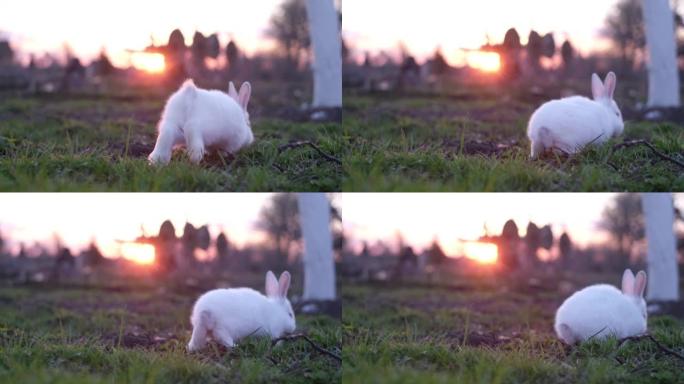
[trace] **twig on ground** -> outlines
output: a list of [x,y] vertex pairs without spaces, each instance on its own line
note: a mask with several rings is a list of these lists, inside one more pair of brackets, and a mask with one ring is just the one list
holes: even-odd
[[306,140],[307,141],[298,141],[279,146],[278,148],[279,154],[286,150],[304,146],[309,146],[311,147],[327,160],[342,165],[342,161],[337,158],[326,153],[315,144],[310,141]]
[[635,336],[631,336],[624,338],[619,341],[618,348],[622,346],[625,342],[630,341],[640,341],[645,339],[649,339],[651,341],[663,352],[678,358],[684,361],[684,355],[681,354],[668,348],[663,345],[649,333],[644,334]]
[[273,339],[271,343],[271,347],[275,346],[278,342],[283,341],[288,341],[300,339],[303,339],[309,343],[313,348],[319,352],[327,355],[336,359],[341,362],[342,358],[337,354],[333,352],[327,350],[321,347],[315,343],[306,335],[302,333],[298,333],[296,334],[292,334]]
[[608,165],[616,171],[619,171],[618,167],[610,161],[607,161],[607,165]]
[[618,144],[613,147],[613,153],[619,149],[623,148],[636,146],[643,145],[647,147],[656,154],[660,158],[674,163],[681,167],[684,167],[684,162],[680,161],[661,152],[657,149],[649,142],[645,140],[631,140],[633,141],[628,141]]
[[595,337],[602,332],[608,327],[606,326],[604,326],[604,327],[594,334],[587,339],[587,341],[588,341]]

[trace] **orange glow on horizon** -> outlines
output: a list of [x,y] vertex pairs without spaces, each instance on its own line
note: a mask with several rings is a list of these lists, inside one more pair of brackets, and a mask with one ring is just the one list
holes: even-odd
[[466,242],[463,246],[463,252],[465,256],[469,258],[484,264],[492,264],[496,262],[498,258],[498,250],[496,245],[487,243],[475,242]]
[[501,68],[501,61],[500,56],[497,52],[475,51],[470,51],[465,56],[465,60],[468,66],[485,72],[491,73],[498,72]]
[[164,56],[159,53],[140,52],[136,52],[132,54],[131,59],[133,66],[137,69],[142,70],[149,73],[157,74],[163,72],[165,69],[165,63]]
[[149,244],[128,243],[124,243],[121,247],[121,254],[125,259],[133,261],[140,264],[149,265],[154,263],[155,259],[155,250],[153,246]]

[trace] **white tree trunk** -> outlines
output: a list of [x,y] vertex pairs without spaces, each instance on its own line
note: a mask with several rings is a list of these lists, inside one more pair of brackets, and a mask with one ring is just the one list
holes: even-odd
[[679,297],[678,272],[675,236],[673,228],[674,220],[674,210],[672,194],[667,193],[643,193],[642,198],[642,205],[644,213],[646,236],[648,247],[648,267],[647,300],[677,301]]
[[333,0],[307,0],[307,10],[309,22],[310,38],[312,43],[314,59],[313,65],[314,81],[313,107],[342,107],[342,75],[341,40],[338,16],[333,4]]
[[648,107],[678,107],[680,104],[679,79],[676,52],[674,21],[674,16],[667,0],[642,0],[642,4],[646,38],[649,57],[648,66],[649,85],[648,96]]
[[304,285],[303,300],[332,300],[336,299],[335,286],[335,269],[333,257],[332,238],[330,227],[330,205],[324,193],[298,193],[298,202],[301,225],[304,242]]

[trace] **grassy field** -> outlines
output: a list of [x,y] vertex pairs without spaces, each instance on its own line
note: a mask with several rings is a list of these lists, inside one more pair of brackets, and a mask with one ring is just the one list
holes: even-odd
[[[492,279],[469,283],[459,279],[459,284],[448,287],[429,287],[411,284],[343,284],[344,382],[403,383],[519,383],[524,382],[547,383],[638,383],[645,382],[684,383],[684,362],[662,352],[649,340],[629,341],[619,347],[617,340],[590,343],[577,347],[566,346],[556,339],[552,325],[555,310],[564,297],[552,281],[540,285],[517,285]],[[649,331],[664,345],[684,354],[684,322],[671,317],[662,316],[649,318]]]
[[[98,289],[32,288],[19,287],[0,289],[0,382],[7,383],[218,383],[234,382],[255,383],[332,383],[340,381],[341,367],[338,361],[316,351],[303,340],[290,340],[272,349],[268,339],[249,338],[230,351],[211,342],[205,350],[190,354],[185,349],[190,336],[189,312],[196,295],[156,289],[129,291]],[[323,348],[340,353],[341,329],[338,321],[326,316],[297,315],[298,327]]]
[[270,100],[275,92],[256,84],[250,110],[255,143],[232,158],[215,154],[206,158],[201,165],[191,165],[184,150],[176,152],[169,167],[153,167],[148,164],[146,158],[153,149],[156,138],[156,124],[163,108],[166,92],[98,97],[84,96],[0,97],[0,190],[23,191],[339,191],[342,178],[342,165],[326,158],[308,145],[282,150],[278,148],[293,141],[308,140],[315,144],[326,154],[337,157],[344,145],[336,123],[319,124],[300,121],[297,108],[280,99]]
[[684,128],[668,123],[627,122],[624,136],[598,148],[591,148],[576,156],[564,157],[549,155],[537,161],[529,160],[529,143],[525,133],[529,117],[542,100],[500,96],[492,90],[480,93],[443,96],[420,94],[401,96],[347,92],[344,99],[343,130],[351,143],[345,155],[345,169],[349,174],[343,185],[344,190],[365,191],[684,191],[684,169],[672,162],[664,160],[643,145],[612,149],[615,145],[625,140],[646,139],[661,152],[684,162]]

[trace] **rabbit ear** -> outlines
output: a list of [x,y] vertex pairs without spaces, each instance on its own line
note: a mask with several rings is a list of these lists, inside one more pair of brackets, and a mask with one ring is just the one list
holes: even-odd
[[272,271],[268,271],[266,275],[266,279],[265,290],[267,296],[270,297],[277,297],[279,294],[279,286],[278,281],[276,277]]
[[592,78],[592,94],[594,99],[597,99],[602,97],[605,96],[605,91],[603,83],[600,78],[596,73],[593,73]]
[[630,269],[626,269],[623,274],[622,283],[622,291],[624,294],[628,294],[633,295],[634,293],[635,283],[635,278],[631,270]]
[[284,271],[281,275],[279,281],[279,295],[282,297],[287,297],[287,293],[290,285],[291,280],[291,276],[289,272],[288,271]]
[[238,97],[238,103],[242,106],[243,110],[247,110],[247,106],[251,95],[251,84],[248,82],[244,82],[246,83],[243,83],[240,89]]
[[637,273],[634,287],[634,291],[636,295],[643,297],[644,292],[646,287],[647,277],[646,272],[642,270]]
[[236,101],[238,101],[238,94],[234,84],[232,81],[230,81],[229,86],[228,95]]
[[615,73],[611,71],[606,77],[604,84],[604,96],[606,96],[611,99],[613,98],[614,91],[616,87],[616,77]]

